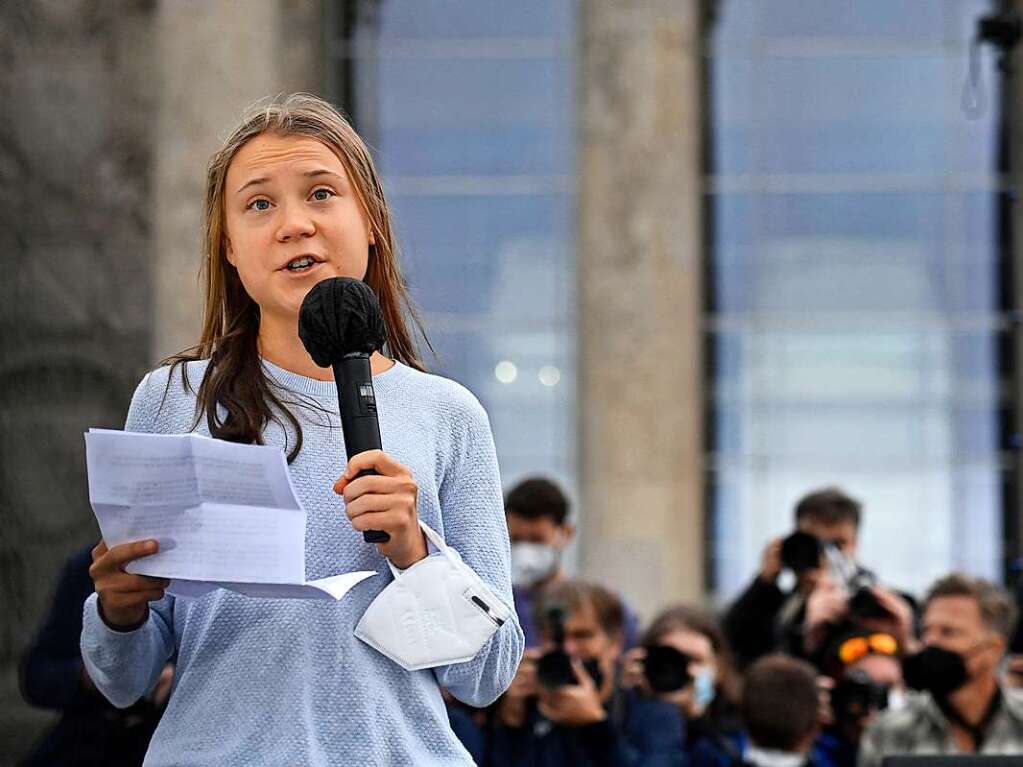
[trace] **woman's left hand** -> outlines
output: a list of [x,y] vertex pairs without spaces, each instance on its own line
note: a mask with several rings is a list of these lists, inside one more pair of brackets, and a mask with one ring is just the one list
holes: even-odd
[[[356,531],[380,530],[389,534],[391,540],[377,545],[381,553],[401,570],[428,556],[427,542],[418,522],[417,505],[418,487],[409,469],[379,449],[358,453],[349,461],[346,471],[334,484],[334,491],[345,498],[347,515]],[[359,477],[360,473],[370,469],[375,470],[378,474]]]

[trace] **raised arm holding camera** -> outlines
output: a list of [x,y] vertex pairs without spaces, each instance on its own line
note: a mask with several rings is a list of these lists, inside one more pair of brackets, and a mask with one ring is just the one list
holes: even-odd
[[535,604],[535,617],[543,638],[543,647],[528,651],[510,688],[499,705],[490,761],[496,767],[511,765],[530,767],[605,767],[684,765],[684,721],[674,706],[625,688],[619,682],[623,644],[623,610],[620,600],[605,588],[584,582],[564,580],[544,590]]
[[[861,588],[873,583],[872,576],[855,563],[862,509],[861,504],[837,488],[825,488],[803,497],[795,507],[796,532],[786,537],[772,540],[765,549],[759,574],[732,605],[724,617],[723,627],[740,667],[745,667],[763,655],[776,651],[782,651],[804,658],[803,632],[808,600],[823,578],[833,572],[833,580],[841,580],[859,594]],[[784,569],[791,571],[796,577],[796,587],[786,592],[777,584]]]

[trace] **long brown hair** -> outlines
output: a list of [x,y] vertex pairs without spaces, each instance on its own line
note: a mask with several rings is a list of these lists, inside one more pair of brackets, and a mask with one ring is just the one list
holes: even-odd
[[[226,259],[225,184],[228,169],[237,152],[249,141],[264,133],[305,136],[319,140],[339,157],[365,214],[372,237],[365,280],[378,297],[387,328],[385,350],[389,356],[415,369],[425,370],[410,327],[410,323],[431,350],[399,266],[388,206],[368,148],[345,118],[327,102],[311,94],[298,93],[257,102],[245,112],[239,124],[208,164],[204,211],[204,251],[199,279],[206,285],[201,336],[196,346],[164,360],[163,364],[182,365],[182,378],[188,387],[186,362],[208,358],[210,362],[197,392],[196,423],[205,415],[211,435],[224,440],[262,444],[262,432],[268,422],[286,419],[296,434],[296,443],[287,456],[291,462],[302,447],[302,430],[298,419],[275,393],[263,370],[257,344],[260,319],[259,307],[246,292],[235,269]],[[218,404],[227,412],[223,419],[218,415]]]

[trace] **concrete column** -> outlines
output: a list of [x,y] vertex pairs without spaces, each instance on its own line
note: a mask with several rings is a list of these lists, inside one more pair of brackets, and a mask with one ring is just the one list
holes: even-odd
[[702,308],[701,3],[666,0],[582,0],[579,7],[580,51],[578,75],[578,174],[579,384],[581,573],[618,589],[645,617],[672,600],[697,600],[703,598],[703,419]]
[[317,90],[322,69],[319,2],[306,0],[166,0],[159,5],[157,24],[161,70],[155,150],[154,197],[154,319],[152,357],[154,361],[192,345],[198,340],[202,307],[202,290],[197,280],[202,244],[202,212],[206,163],[246,107],[257,99],[284,91]]

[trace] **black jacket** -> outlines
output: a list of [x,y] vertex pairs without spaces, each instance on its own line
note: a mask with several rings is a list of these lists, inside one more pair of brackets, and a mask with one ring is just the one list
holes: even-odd
[[88,570],[91,563],[91,545],[74,554],[64,566],[49,613],[31,645],[27,648],[20,665],[20,684],[23,697],[32,706],[60,711],[61,717],[57,724],[45,734],[22,764],[29,767],[46,765],[50,767],[102,765],[106,767],[140,765],[160,715],[151,702],[141,701],[126,709],[117,709],[98,692],[84,683],[80,650],[84,602],[94,589]]

